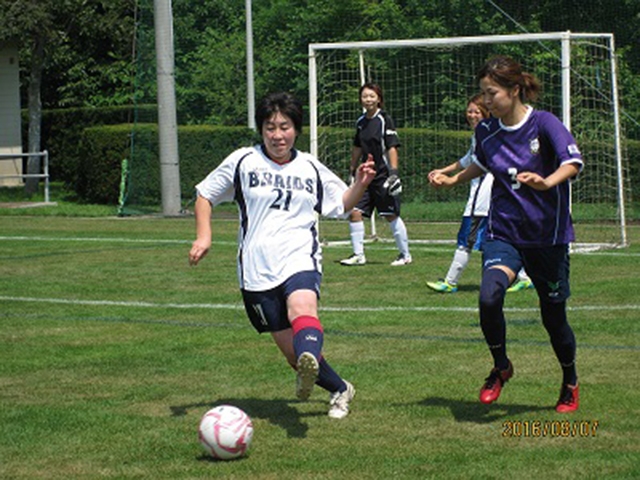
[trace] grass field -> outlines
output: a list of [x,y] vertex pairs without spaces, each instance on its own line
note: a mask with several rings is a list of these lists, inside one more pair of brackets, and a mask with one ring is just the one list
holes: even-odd
[[[325,329],[325,354],[337,371],[356,385],[357,393],[350,416],[340,422],[327,418],[327,394],[316,388],[309,402],[301,403],[294,396],[294,376],[269,338],[254,333],[240,305],[235,274],[235,219],[215,218],[213,252],[196,268],[188,267],[187,255],[194,233],[193,219],[24,216],[0,216],[0,479],[203,479],[207,478],[250,479],[601,478],[640,478],[640,301],[638,271],[640,256],[640,226],[629,227],[629,249],[572,255],[572,292],[569,317],[577,337],[582,406],[576,413],[562,416],[553,410],[560,386],[560,373],[537,311],[537,296],[531,290],[507,296],[509,350],[516,372],[497,403],[488,407],[477,402],[478,391],[492,364],[478,324],[479,255],[474,256],[458,293],[444,296],[427,291],[423,282],[443,276],[453,253],[453,244],[421,243],[412,244],[413,264],[405,268],[388,267],[396,252],[392,243],[378,242],[367,246],[368,265],[361,268],[343,268],[336,262],[351,252],[348,245],[326,246],[321,316]],[[197,441],[197,425],[204,411],[224,402],[239,406],[252,417],[256,433],[248,457],[227,463],[209,460]],[[411,239],[455,239],[457,223],[408,223]],[[323,222],[321,232],[327,240],[347,239],[347,223]]]

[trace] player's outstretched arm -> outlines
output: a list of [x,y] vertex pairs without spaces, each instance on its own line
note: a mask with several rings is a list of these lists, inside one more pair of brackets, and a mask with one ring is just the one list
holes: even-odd
[[429,183],[435,188],[448,188],[462,183],[466,183],[483,174],[484,172],[477,164],[473,163],[465,169],[452,176],[440,173],[437,173],[432,176],[429,176]]
[[369,185],[375,176],[376,172],[374,167],[374,163],[372,155],[369,155],[366,161],[358,166],[355,172],[354,184],[347,189],[343,195],[343,201],[345,212],[347,212],[353,209],[361,198]]
[[579,172],[580,168],[578,164],[574,163],[568,163],[562,165],[554,172],[546,178],[541,177],[539,174],[532,172],[522,172],[517,175],[517,179],[520,183],[525,184],[536,190],[542,191],[547,190],[567,180],[576,176]]
[[190,265],[197,265],[200,260],[207,254],[211,246],[211,217],[212,207],[209,201],[198,195],[195,206],[196,232],[196,239],[193,243],[189,255],[189,261]]
[[428,178],[429,180],[434,176],[438,174],[448,174],[456,171],[461,169],[460,161],[458,160],[442,168],[437,168],[433,170],[428,173]]

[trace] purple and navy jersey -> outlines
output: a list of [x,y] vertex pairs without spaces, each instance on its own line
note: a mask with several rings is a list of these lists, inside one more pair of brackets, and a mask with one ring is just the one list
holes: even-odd
[[387,177],[390,166],[388,156],[388,150],[393,147],[399,147],[400,143],[393,120],[384,110],[378,110],[372,118],[368,118],[365,113],[357,119],[356,126],[356,133],[353,145],[362,149],[362,161],[366,160],[368,154],[372,154],[375,163],[376,177]]
[[538,191],[515,180],[518,173],[526,171],[534,172],[545,178],[565,163],[577,163],[582,170],[583,160],[574,138],[560,120],[551,113],[529,107],[525,119],[516,126],[506,126],[497,118],[484,119],[476,128],[476,162],[483,170],[492,172],[494,179],[487,231],[487,238],[502,240],[519,247],[540,247],[570,243],[575,240],[569,205],[570,197],[569,181],[564,182],[546,191]]

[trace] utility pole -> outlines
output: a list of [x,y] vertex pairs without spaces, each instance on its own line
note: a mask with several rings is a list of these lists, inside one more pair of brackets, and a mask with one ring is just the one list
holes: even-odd
[[246,26],[246,45],[247,67],[247,105],[248,127],[254,130],[256,129],[255,120],[255,100],[254,77],[253,48],[252,10],[252,0],[246,0],[245,4]]
[[181,208],[181,200],[178,143],[177,120],[175,94],[174,59],[173,26],[171,0],[154,0],[154,16],[157,74],[157,90],[159,141],[159,149],[161,176],[161,184],[163,215],[168,216],[176,216],[180,214]]

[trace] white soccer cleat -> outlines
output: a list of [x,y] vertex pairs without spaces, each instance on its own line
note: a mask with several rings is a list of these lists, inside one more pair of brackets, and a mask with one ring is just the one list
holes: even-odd
[[400,253],[396,259],[396,260],[392,261],[390,265],[393,266],[400,266],[407,265],[411,263],[412,263],[412,258],[410,254],[406,256]]
[[341,265],[350,266],[365,265],[366,263],[366,259],[364,254],[352,254],[351,256],[346,259],[340,261]]
[[298,357],[296,369],[297,371],[296,394],[297,398],[304,401],[310,397],[312,391],[318,376],[319,370],[319,363],[315,356],[309,352],[304,352]]
[[353,385],[349,382],[345,380],[347,388],[344,392],[335,392],[330,395],[330,408],[328,414],[330,418],[341,419],[347,416],[349,412],[349,404],[354,398],[356,391]]

